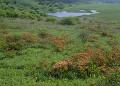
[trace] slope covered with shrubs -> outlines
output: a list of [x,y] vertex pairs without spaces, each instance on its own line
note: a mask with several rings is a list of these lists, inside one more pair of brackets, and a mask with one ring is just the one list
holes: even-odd
[[[37,22],[39,21],[28,20],[30,21],[23,19],[18,19],[10,20],[4,19],[1,21],[0,28],[1,28],[0,33],[1,38],[0,41],[0,57],[1,63],[0,61],[1,67],[1,79],[2,83],[0,85],[4,85],[5,83],[3,82],[6,82],[6,85],[11,85],[9,86],[21,84],[26,85],[40,85],[42,82],[44,86],[46,82],[47,81],[51,82],[56,86],[58,82],[56,80],[61,80],[59,81],[66,79],[74,82],[75,80],[88,80],[90,77],[92,81],[91,83],[90,81],[86,82],[84,81],[84,84],[89,85],[95,85],[97,86],[102,85],[119,86],[120,78],[119,74],[120,70],[120,63],[119,65],[120,57],[120,48],[118,36],[120,36],[116,34],[119,34],[119,29],[114,29],[116,28],[116,24],[109,23],[98,21],[86,19],[87,20],[82,20],[78,19],[76,24],[69,24],[64,22],[64,25],[60,23],[59,22],[63,22],[63,20],[58,20],[60,21],[58,22],[48,21],[50,22],[42,21]],[[3,71],[8,71],[8,69],[11,77],[15,82],[8,80],[9,76]],[[23,82],[22,78],[29,78]],[[92,80],[92,77],[96,77],[97,78]],[[17,80],[21,80],[18,84]],[[71,86],[75,85],[71,82]],[[16,74],[16,78],[14,77],[15,75],[13,74]],[[66,82],[64,83],[68,84],[70,83]],[[25,24],[25,25],[20,26],[22,25],[20,24]],[[32,81],[34,83],[29,83]],[[7,80],[9,81],[7,83],[6,80]],[[65,20],[69,18],[65,18]],[[55,81],[51,81],[55,79]],[[10,22],[13,21],[15,22]],[[47,24],[48,26],[45,25]],[[61,84],[63,83],[62,81]]]
[[[61,18],[51,17],[46,17],[45,12],[52,11],[55,6],[55,9],[64,9],[60,7],[67,5],[63,3],[57,3],[51,2],[47,0],[20,0],[5,0],[1,0],[0,3],[0,86],[119,86],[120,84],[120,30],[120,26],[119,22],[115,22],[111,21],[111,22],[104,21],[100,18],[104,13],[94,15],[94,17],[90,16],[74,17],[65,17]],[[98,15],[99,17],[95,16]],[[69,1],[65,0],[63,1]]]

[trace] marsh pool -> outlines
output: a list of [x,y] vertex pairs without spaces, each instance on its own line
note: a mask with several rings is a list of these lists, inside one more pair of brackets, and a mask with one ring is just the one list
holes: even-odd
[[98,10],[90,10],[90,13],[84,13],[85,10],[79,10],[83,13],[70,12],[64,11],[53,13],[46,13],[50,16],[63,17],[78,16],[89,15],[98,13],[100,13],[96,11]]

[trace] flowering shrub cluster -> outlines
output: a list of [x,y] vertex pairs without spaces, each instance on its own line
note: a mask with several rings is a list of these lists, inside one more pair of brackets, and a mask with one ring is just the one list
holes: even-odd
[[89,36],[95,39],[99,39],[99,36],[97,35],[93,35]]
[[3,42],[2,46],[4,51],[15,50],[20,50],[22,47],[22,45],[19,41],[20,39],[21,38],[14,35],[9,34],[11,35],[7,35],[3,34]]
[[19,50],[22,49],[23,45],[22,44],[19,40],[21,39],[19,38],[21,37],[10,34],[10,35],[5,34],[1,34],[2,39],[1,37],[1,39],[0,50],[2,53],[3,51],[6,57],[8,56],[12,57],[14,53],[15,50]]
[[103,36],[113,37],[113,34],[109,33],[105,31],[102,31],[101,34]]
[[50,37],[46,38],[48,41],[49,42],[54,46],[56,51],[58,51],[66,49],[66,47],[65,47],[67,43],[71,42],[67,40],[69,39],[65,38],[68,36],[66,35],[64,36],[63,34],[61,37],[55,36],[57,37]]
[[3,34],[8,34],[8,31],[6,30],[0,30],[0,33]]
[[95,42],[96,40],[96,39],[89,37],[91,38],[87,38],[87,41],[91,42]]
[[64,77],[71,76],[69,73],[70,72],[74,72],[77,74],[74,76],[79,77],[87,77],[91,75],[92,74],[100,74],[100,73],[109,75],[112,69],[112,71],[115,71],[120,69],[116,67],[116,69],[112,68],[115,64],[118,64],[118,60],[120,59],[119,47],[118,49],[116,48],[111,50],[111,52],[108,52],[110,53],[104,51],[103,48],[99,49],[93,50],[89,48],[88,47],[87,51],[81,52],[83,53],[78,53],[73,55],[66,60],[65,60],[58,62],[54,65],[53,66],[50,71],[51,75],[56,77],[57,75],[57,77],[62,76]]
[[22,41],[26,43],[34,43],[40,38],[36,35],[32,35],[28,33],[23,33],[22,37]]
[[90,84],[89,82],[89,86],[97,86],[95,85],[96,83],[95,82],[91,82]]
[[23,34],[19,36],[20,35],[16,35],[8,34],[10,35],[6,34],[9,33],[5,30],[3,30],[2,32],[1,30],[0,37],[1,35],[0,51],[3,52],[4,52],[5,56],[10,56],[16,51],[20,50],[24,47],[29,43],[34,43],[38,41],[38,39],[40,39],[38,36],[29,34],[30,33],[23,33]]
[[86,58],[87,53],[86,55],[86,53],[83,53],[79,54],[72,55],[72,57],[71,57],[67,60],[65,62],[65,60],[58,62],[54,65],[50,71],[51,74],[56,77],[57,75],[57,77],[61,76],[66,77],[71,77],[70,71],[71,72],[75,72],[75,75],[73,76],[78,77],[87,77],[87,71],[86,70],[88,69],[88,65],[90,65],[90,60],[89,62],[88,58]]

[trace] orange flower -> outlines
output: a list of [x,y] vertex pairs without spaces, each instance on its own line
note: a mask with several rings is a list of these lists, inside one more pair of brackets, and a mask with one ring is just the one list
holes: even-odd
[[48,65],[47,61],[45,64],[46,68]]

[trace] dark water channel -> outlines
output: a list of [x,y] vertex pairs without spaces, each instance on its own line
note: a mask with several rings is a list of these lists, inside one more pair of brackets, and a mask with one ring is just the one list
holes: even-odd
[[78,16],[89,15],[98,13],[100,13],[96,11],[98,10],[90,10],[90,13],[84,13],[84,10],[80,10],[81,13],[70,12],[64,11],[53,13],[46,13],[50,16],[63,17]]

